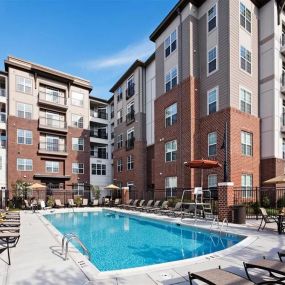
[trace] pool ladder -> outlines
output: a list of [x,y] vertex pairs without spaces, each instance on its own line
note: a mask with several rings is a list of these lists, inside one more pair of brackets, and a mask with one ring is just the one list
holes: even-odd
[[89,250],[87,248],[82,242],[76,234],[72,233],[67,233],[66,235],[65,233],[62,239],[62,253],[61,253],[63,256],[65,251],[65,256],[64,260],[67,260],[67,257],[69,246],[68,246],[70,241],[74,240],[75,241],[79,244],[83,251],[83,254],[88,256],[89,261],[91,256]]
[[226,232],[228,229],[228,222],[227,218],[224,218],[221,227],[220,224],[218,217],[215,217],[212,222],[210,229],[212,232],[213,227],[216,223],[217,227],[217,229],[221,232],[222,232],[225,225],[226,225]]

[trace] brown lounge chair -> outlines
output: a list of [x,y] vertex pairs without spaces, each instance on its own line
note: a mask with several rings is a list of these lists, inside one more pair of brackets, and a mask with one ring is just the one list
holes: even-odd
[[[76,207],[76,204],[75,204],[73,199],[68,199],[68,207]],[[60,202],[60,204],[61,204],[61,203]]]
[[59,199],[55,199],[55,207],[58,208],[63,208],[64,206],[61,202],[61,200]]
[[177,202],[175,205],[175,207],[171,209],[164,209],[163,211],[163,209],[159,211],[159,213],[165,215],[165,214],[167,215],[171,215],[175,216],[180,215],[181,212],[182,202]]
[[113,204],[113,208],[114,207],[120,206],[119,205],[121,201],[119,198],[116,198]]
[[130,211],[131,210],[135,210],[140,207],[141,207],[145,204],[145,200],[141,200],[140,202],[135,205],[129,206]]
[[0,221],[0,227],[18,227],[20,226],[20,222],[18,221]]
[[[267,213],[266,209],[264,208],[259,208],[260,211],[262,216],[262,219],[258,229],[258,232],[262,227],[262,231],[265,228],[266,224],[270,223],[274,223],[278,224],[278,218],[274,216],[269,216]],[[263,221],[264,223],[263,228],[262,225]]]
[[88,199],[87,198],[83,198],[82,201],[82,205],[83,207],[87,207],[88,205]]
[[11,265],[10,254],[10,249],[11,247],[15,247],[19,240],[20,236],[20,234],[18,233],[12,233],[4,232],[0,232],[0,241],[1,241],[4,243],[0,245],[3,247],[0,247],[0,253],[4,252],[6,249],[8,253],[8,264]]
[[141,211],[143,211],[144,208],[152,208],[152,205],[154,201],[153,200],[149,200],[146,205],[147,206],[142,206],[136,207],[136,210]]
[[151,213],[158,213],[159,211],[168,209],[168,203],[169,203],[168,201],[164,201],[161,206],[161,207],[154,208],[156,207],[152,208],[154,209],[149,209],[148,212]]
[[98,199],[94,199],[92,205],[93,206],[99,206],[99,200]]
[[241,285],[262,284],[284,284],[278,281],[266,281],[258,283],[255,283],[245,278],[233,273],[223,270],[219,268],[220,269],[210,269],[195,273],[190,273],[189,271],[189,277],[190,285],[194,285],[193,280],[199,280],[207,284],[212,285],[231,285],[229,284],[237,285]]
[[133,201],[133,199],[129,199],[127,203],[126,204],[122,204],[118,205],[119,208],[123,208],[129,205],[132,205]]
[[147,206],[142,208],[142,212],[143,211],[149,212],[147,211],[154,208],[158,208],[160,203],[162,202],[159,200],[157,200],[154,204],[153,206]]

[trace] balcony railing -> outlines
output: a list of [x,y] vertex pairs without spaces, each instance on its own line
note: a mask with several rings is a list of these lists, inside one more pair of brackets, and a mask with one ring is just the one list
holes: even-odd
[[6,123],[6,113],[4,112],[0,112],[0,123]]
[[67,123],[65,121],[53,119],[44,117],[40,117],[39,120],[39,125],[51,128],[62,129],[67,129]]
[[96,138],[104,139],[108,139],[108,135],[104,132],[98,132],[98,130],[91,130],[90,132],[90,136]]
[[132,97],[135,93],[135,84],[133,83],[134,84],[130,84],[126,90],[126,99],[128,99]]
[[46,142],[42,142],[40,143],[39,144],[39,150],[43,151],[52,152],[62,153],[66,152],[66,145],[63,143],[54,143]]
[[108,153],[105,151],[95,150],[91,150],[91,156],[97,158],[104,159],[108,159]]
[[0,88],[0,97],[6,97],[6,89]]
[[99,111],[95,111],[91,110],[91,117],[104,119],[107,120],[108,118],[108,114],[105,112]]
[[126,123],[129,124],[133,122],[134,120],[135,122],[135,113],[136,112],[132,111],[128,113],[127,112],[126,119]]
[[133,138],[135,137],[131,138],[127,140],[126,141],[126,150],[129,150],[134,148],[134,146],[135,138]]
[[56,96],[49,93],[43,92],[39,92],[39,101],[44,101],[53,104],[61,106],[67,107],[67,99],[63,96]]

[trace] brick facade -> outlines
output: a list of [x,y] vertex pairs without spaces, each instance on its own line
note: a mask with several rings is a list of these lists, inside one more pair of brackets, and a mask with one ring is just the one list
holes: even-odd
[[[283,159],[273,158],[270,158],[266,159],[262,159],[261,162],[261,184],[263,184],[263,182],[274,177],[285,174],[284,173],[285,166],[285,162]],[[269,186],[274,186],[272,185],[266,185]]]

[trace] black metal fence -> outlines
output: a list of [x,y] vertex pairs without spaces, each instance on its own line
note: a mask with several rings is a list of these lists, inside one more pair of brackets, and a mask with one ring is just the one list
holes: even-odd
[[0,209],[3,209],[8,206],[9,192],[8,190],[0,190]]
[[243,187],[241,188],[234,188],[234,205],[244,205],[246,208],[246,214],[247,218],[256,218],[256,219],[260,218],[259,214],[259,208],[262,207],[266,208],[268,215],[277,215],[280,210],[285,206],[285,188],[265,187],[256,187],[252,188],[248,187]]

